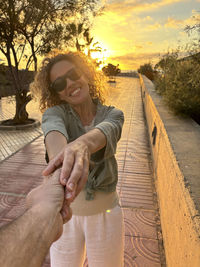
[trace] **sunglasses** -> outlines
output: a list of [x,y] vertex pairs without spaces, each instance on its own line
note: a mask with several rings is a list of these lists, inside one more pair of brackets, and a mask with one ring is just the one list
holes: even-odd
[[70,69],[67,73],[62,76],[58,78],[52,83],[51,82],[50,89],[54,92],[58,92],[62,91],[66,88],[67,84],[67,78],[73,81],[76,81],[80,79],[82,75],[82,73],[77,69],[74,68]]

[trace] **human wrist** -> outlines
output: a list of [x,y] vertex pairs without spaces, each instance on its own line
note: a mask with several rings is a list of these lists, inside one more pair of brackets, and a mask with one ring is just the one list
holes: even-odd
[[48,205],[42,203],[33,206],[27,211],[31,213],[33,217],[39,228],[41,228],[41,237],[44,241],[49,243],[50,244],[56,240],[60,235],[62,230],[61,230],[63,223],[62,217],[59,211],[58,211],[53,207],[50,206],[52,205]]
[[90,156],[93,152],[93,149],[94,145],[90,138],[89,139],[88,133],[87,133],[83,135],[78,138],[77,137],[77,142],[78,142],[86,149]]
[[105,135],[101,132],[101,130],[95,128],[85,134],[81,136],[77,139],[78,141],[78,139],[82,141],[88,149],[88,151],[90,155],[94,153],[102,148],[106,145],[106,139]]

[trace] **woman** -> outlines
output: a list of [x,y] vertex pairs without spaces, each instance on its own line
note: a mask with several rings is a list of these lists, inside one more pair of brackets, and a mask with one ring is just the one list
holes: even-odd
[[110,106],[103,105],[103,98],[98,73],[93,66],[83,54],[71,52],[45,59],[41,68],[36,76],[31,88],[33,95],[39,95],[40,101],[40,109],[44,112],[42,120],[42,127],[45,138],[45,144],[49,161],[48,165],[43,174],[48,175],[61,165],[62,167],[60,181],[66,188],[66,203],[71,206],[73,215],[71,220],[65,225],[61,238],[53,244],[50,250],[51,266],[62,267],[60,266],[78,267],[83,265],[85,257],[85,249],[87,253],[89,267],[123,267],[123,249],[124,239],[123,219],[116,190],[118,176],[115,155],[117,143],[120,138],[124,117],[122,111]]

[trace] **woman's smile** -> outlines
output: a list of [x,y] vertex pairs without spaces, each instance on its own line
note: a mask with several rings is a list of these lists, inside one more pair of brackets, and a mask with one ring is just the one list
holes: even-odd
[[81,89],[79,88],[75,89],[71,94],[70,92],[70,96],[74,96],[78,95]]
[[[83,74],[76,80],[72,79],[70,79],[70,76],[66,78],[66,87],[62,90],[58,92],[60,99],[65,101],[72,105],[77,105],[82,104],[88,101],[88,99],[91,99],[89,92],[89,86],[87,80]],[[55,64],[52,68],[50,74],[50,78],[52,83],[67,73],[74,69],[76,69],[76,66],[72,63],[67,61],[66,59]]]

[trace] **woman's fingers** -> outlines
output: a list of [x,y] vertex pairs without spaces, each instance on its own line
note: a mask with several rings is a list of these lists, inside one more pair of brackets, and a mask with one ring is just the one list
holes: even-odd
[[66,185],[68,190],[70,191],[74,191],[75,190],[75,186],[78,182],[82,174],[82,173],[84,166],[84,154],[81,152],[77,152],[79,153],[76,153],[74,165],[69,178]]
[[[65,199],[69,202],[72,202],[77,195],[78,195],[85,185],[87,181],[89,168],[89,164],[88,153],[86,152],[85,151],[84,156],[82,160],[82,163],[79,167],[81,166],[81,169],[78,170],[82,172],[74,172],[75,175],[78,174],[75,178],[75,176],[70,177],[69,182],[68,180],[69,185],[73,180],[75,186],[73,191],[69,190],[67,186],[66,187]],[[78,168],[78,165],[76,167]]]
[[51,174],[52,173],[58,168],[62,165],[63,159],[63,151],[61,152],[54,158],[48,163],[47,167],[43,170],[42,175],[46,176]]
[[59,153],[55,158],[51,160],[46,168],[43,172],[44,177],[52,173],[58,168],[62,165],[60,176],[60,183],[64,186],[66,185],[65,199],[71,202],[75,197],[82,189],[87,181],[89,165],[89,156],[88,149],[86,146],[79,143],[77,144],[72,142],[72,143],[67,145],[64,150]]
[[63,219],[63,223],[65,223],[69,220],[71,219],[72,215],[72,211],[67,202],[68,201],[64,201],[62,209],[60,213],[61,213]]
[[74,191],[70,191],[66,188],[68,187],[65,187],[65,199],[69,205],[74,199],[75,198],[75,194],[77,185],[75,185],[75,187]]
[[74,151],[73,151],[66,149],[65,148],[64,154],[64,158],[62,164],[61,174],[60,177],[60,181],[62,185],[66,185],[67,182],[72,171],[74,163],[75,163],[75,156]]
[[89,167],[89,162],[88,157],[89,156],[85,155],[84,163],[84,167],[82,172],[82,176],[81,176],[77,185],[76,191],[75,194],[74,198],[75,197],[78,195],[85,185],[87,181],[88,177]]

